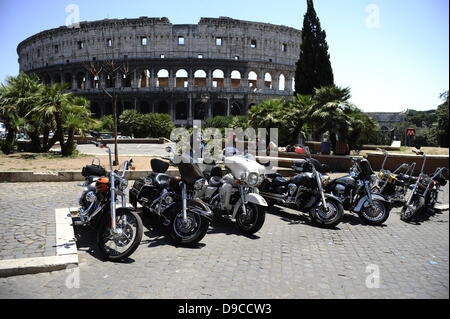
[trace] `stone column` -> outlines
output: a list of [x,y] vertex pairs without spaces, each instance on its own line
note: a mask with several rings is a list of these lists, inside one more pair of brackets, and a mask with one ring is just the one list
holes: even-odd
[[168,70],[169,74],[168,84],[170,89],[175,88],[176,80],[175,75],[176,77],[176,71],[172,70],[174,69],[170,69]]
[[155,70],[151,70],[150,73],[151,76],[149,80],[150,82],[150,87],[152,88],[156,88],[157,86],[157,72]]
[[192,99],[191,95],[189,95],[189,102],[188,117],[188,121],[191,122],[192,122],[193,118],[193,114]]
[[258,74],[258,76],[257,85],[258,89],[263,89],[261,90],[267,89],[269,89],[265,87],[265,73],[264,71],[260,71]]
[[213,70],[211,69],[209,70],[208,71],[207,75],[206,84],[207,88],[212,88],[213,84],[212,86],[213,78]]

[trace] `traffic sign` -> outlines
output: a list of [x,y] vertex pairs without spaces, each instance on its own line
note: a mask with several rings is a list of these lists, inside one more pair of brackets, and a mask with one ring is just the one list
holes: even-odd
[[410,128],[406,130],[406,136],[408,136],[415,137],[416,135],[416,130],[411,128]]

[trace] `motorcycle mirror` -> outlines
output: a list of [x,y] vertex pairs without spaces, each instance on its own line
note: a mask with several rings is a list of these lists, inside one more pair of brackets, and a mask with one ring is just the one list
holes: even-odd
[[167,153],[172,153],[173,151],[172,147],[171,146],[167,146],[165,150],[166,150]]

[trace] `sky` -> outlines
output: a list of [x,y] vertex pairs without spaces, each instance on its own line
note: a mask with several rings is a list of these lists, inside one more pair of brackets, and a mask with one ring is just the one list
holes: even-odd
[[[441,102],[438,96],[449,88],[449,0],[314,0],[314,6],[326,33],[336,85],[351,88],[353,103],[366,112],[399,112],[407,109],[424,110],[435,109]],[[306,8],[306,0],[219,0],[172,0],[168,1],[154,0],[27,0],[0,0],[0,82],[5,83],[6,76],[16,76],[19,70],[16,46],[25,38],[44,30],[65,25],[67,17],[66,7],[74,3],[80,8],[80,21],[89,21],[107,18],[168,17],[173,24],[197,24],[201,17],[227,16],[231,18],[284,25],[301,29]]]

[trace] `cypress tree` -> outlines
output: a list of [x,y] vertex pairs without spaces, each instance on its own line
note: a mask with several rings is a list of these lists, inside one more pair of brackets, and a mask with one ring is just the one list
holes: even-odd
[[304,17],[302,36],[302,43],[300,49],[300,58],[297,64],[295,79],[295,94],[310,95],[314,95],[314,89],[324,86],[330,86],[334,84],[334,78],[330,60],[330,56],[328,52],[328,45],[326,41],[326,33],[321,27],[319,19],[314,9],[313,0],[307,0],[307,11]]

